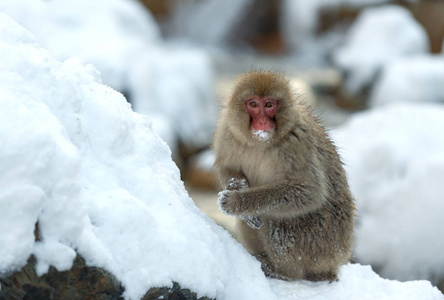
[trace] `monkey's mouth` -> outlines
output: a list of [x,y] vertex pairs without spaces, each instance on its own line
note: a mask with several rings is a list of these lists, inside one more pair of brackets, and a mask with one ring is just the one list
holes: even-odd
[[259,120],[250,119],[250,127],[251,131],[261,131],[268,132],[272,133],[274,130],[276,126],[275,118],[268,118],[270,119],[265,119],[258,121]]
[[252,130],[252,133],[253,137],[260,141],[267,141],[271,139],[273,134],[273,130],[269,131],[257,130],[259,131]]

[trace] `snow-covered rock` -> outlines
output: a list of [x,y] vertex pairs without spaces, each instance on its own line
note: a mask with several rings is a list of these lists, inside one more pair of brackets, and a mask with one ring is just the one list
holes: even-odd
[[193,0],[186,1],[174,0],[172,7],[172,12],[167,26],[167,30],[172,37],[182,39],[184,37],[193,41],[210,46],[223,46],[226,42],[235,27],[244,15],[246,10],[253,4],[253,0],[226,0],[222,2],[217,0],[209,0],[205,1]]
[[427,56],[418,56],[398,59],[384,66],[381,76],[376,82],[371,95],[369,104],[373,107],[395,102],[444,102],[444,55],[429,55]]
[[40,45],[52,52],[56,58],[62,61],[72,57],[79,57],[87,63],[93,64],[101,73],[104,82],[119,91],[124,91],[128,88],[126,81],[131,71],[130,65],[134,63],[135,56],[144,51],[148,46],[160,43],[160,31],[151,14],[145,10],[141,3],[131,0],[73,0],[55,1],[33,0],[0,1],[0,11],[5,13],[12,17],[20,24],[33,33]]
[[[306,299],[309,295],[313,299],[351,299],[442,299],[442,294],[427,281],[403,283],[381,279],[368,267],[357,265],[345,265],[341,270],[339,283],[285,282],[266,278],[256,260],[225,231],[198,210],[185,190],[177,168],[171,160],[169,148],[152,130],[146,117],[133,112],[123,96],[100,82],[100,75],[92,65],[84,65],[77,59],[69,59],[62,63],[38,46],[33,36],[4,14],[0,14],[0,185],[0,277],[24,265],[32,253],[37,259],[36,271],[43,275],[51,265],[60,270],[70,269],[75,253],[80,254],[89,266],[101,267],[114,275],[124,285],[124,299],[140,299],[151,286],[171,286],[172,280],[200,295],[220,299]],[[33,240],[36,221],[40,229],[40,241]]]
[[[151,286],[169,286],[173,280],[201,295],[226,299],[246,298],[253,290],[253,298],[267,297],[272,300],[272,293],[258,263],[230,235],[200,212],[186,193],[177,168],[172,161],[170,149],[151,129],[147,118],[132,112],[130,106],[121,94],[101,84],[98,72],[90,65],[84,66],[76,58],[60,63],[46,51],[37,46],[32,35],[3,14],[0,18],[0,74],[1,82],[0,137],[2,146],[0,152],[0,272],[4,274],[22,267],[31,253],[37,257],[37,273],[43,274],[51,264],[61,271],[70,268],[76,252],[83,256],[88,264],[109,270],[124,286],[126,299],[139,299]],[[39,221],[41,242],[34,242],[34,226]],[[255,292],[255,286],[266,287]]]
[[212,64],[208,55],[203,51],[196,48],[186,47],[175,47],[168,44],[160,48],[154,47],[140,54],[130,69],[134,71],[129,75],[128,83],[131,93],[131,101],[135,111],[148,116],[153,123],[153,129],[173,148],[178,139],[190,148],[208,146],[215,127],[216,113],[214,82],[214,75],[212,69]]
[[281,6],[281,22],[280,27],[286,44],[292,48],[300,50],[306,43],[313,39],[316,34],[317,27],[319,23],[319,14],[321,9],[329,7],[349,6],[353,7],[354,6],[358,7],[366,5],[371,5],[384,3],[390,0],[313,0],[309,1],[303,0],[283,0]]
[[154,130],[163,138],[174,151],[179,138],[186,146],[200,147],[209,143],[215,122],[215,116],[212,67],[208,56],[204,51],[193,48],[168,45],[161,40],[159,29],[152,16],[138,0],[73,0],[55,1],[33,0],[16,0],[14,1],[0,1],[0,11],[12,16],[17,22],[32,32],[36,36],[37,41],[62,61],[72,57],[80,57],[84,63],[91,63],[101,72],[104,83],[128,95],[135,110],[142,113],[149,111]]
[[425,31],[408,10],[399,6],[388,5],[379,7],[365,9],[358,17],[348,33],[347,40],[343,46],[336,50],[333,56],[333,60],[336,65],[345,71],[347,75],[346,82],[346,87],[349,93],[353,94],[358,92],[372,82],[376,74],[384,65],[397,58],[425,53],[429,50],[427,33]]
[[359,262],[375,266],[384,277],[401,280],[426,279],[436,282],[444,279],[444,234],[442,230],[444,223],[442,215],[444,208],[444,140],[442,132],[444,125],[444,107],[434,104],[416,104],[396,103],[355,115],[350,121],[334,132],[334,139],[340,150],[347,172],[351,189],[357,201],[358,216],[355,231],[356,244],[355,255]]

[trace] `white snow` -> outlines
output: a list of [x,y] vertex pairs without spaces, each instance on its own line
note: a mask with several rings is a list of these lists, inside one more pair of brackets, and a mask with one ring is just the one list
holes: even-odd
[[[200,212],[186,193],[177,168],[171,160],[171,153],[166,144],[151,130],[146,117],[133,113],[122,95],[101,84],[97,71],[90,65],[84,66],[75,58],[61,63],[36,45],[34,38],[5,15],[0,16],[0,45],[1,111],[1,137],[0,256],[0,272],[4,273],[21,267],[32,252],[37,258],[37,270],[41,275],[51,264],[63,271],[70,267],[75,251],[81,254],[89,264],[105,268],[116,276],[124,285],[126,299],[139,299],[151,286],[169,286],[173,280],[201,295],[225,299],[245,298],[249,295],[272,299],[272,293],[258,263],[222,229]],[[34,243],[34,224],[39,221],[42,241]],[[256,292],[254,286],[264,286]]]
[[358,217],[355,231],[356,245],[355,254],[359,262],[376,266],[384,277],[399,280],[428,279],[436,283],[444,278],[444,234],[442,230],[444,223],[442,215],[444,208],[444,141],[442,131],[444,127],[444,107],[434,104],[416,104],[396,103],[355,115],[348,123],[334,132],[334,139],[339,148],[346,167],[352,192],[357,200]]
[[259,131],[252,130],[252,134],[254,138],[258,139],[260,141],[269,141],[272,136],[272,132],[268,132],[263,130],[257,130]]
[[163,42],[160,37],[160,31],[152,16],[138,0],[73,0],[55,1],[33,0],[15,0],[13,1],[0,1],[0,11],[12,16],[17,22],[32,32],[36,37],[38,42],[51,52],[58,59],[63,61],[71,57],[80,57],[85,64],[91,63],[100,71],[105,84],[129,95],[134,110],[141,113],[148,113],[153,124],[153,128],[168,144],[174,151],[179,138],[186,146],[200,147],[209,143],[215,122],[215,113],[213,89],[213,76],[208,56],[204,51],[189,47],[180,47]]
[[74,56],[79,57],[87,63],[92,63],[102,74],[104,82],[116,89],[122,91],[127,90],[126,81],[131,72],[130,64],[134,64],[135,57],[152,45],[160,44],[160,31],[151,15],[138,1],[128,0],[73,0],[55,1],[33,0],[0,1],[0,11],[9,15],[34,34],[41,45],[53,53],[56,58],[63,61]]
[[212,150],[205,150],[207,151],[203,151],[194,157],[194,162],[197,167],[203,170],[205,170],[210,171],[213,167],[216,159],[214,154]]
[[210,0],[203,1],[195,0],[183,1],[177,0],[173,1],[171,16],[168,25],[168,30],[173,37],[182,39],[185,37],[196,42],[207,45],[212,45],[223,46],[238,23],[245,13],[248,8],[253,4],[253,0],[224,0],[226,1]]
[[348,33],[347,40],[344,45],[335,51],[333,58],[336,65],[345,71],[347,75],[346,82],[346,87],[349,92],[353,94],[359,91],[373,81],[376,74],[384,65],[397,58],[415,55],[428,52],[428,38],[426,32],[414,18],[408,10],[400,6],[387,5],[384,6],[366,9],[360,14]]
[[440,55],[425,55],[406,58],[401,58],[390,63],[385,66],[380,77],[376,82],[370,97],[370,106],[378,106],[395,102],[444,102],[444,68],[444,56]]
[[443,295],[439,291],[436,295],[430,294],[424,294],[422,290],[422,285],[423,281],[412,281],[407,284],[405,283],[383,279],[373,272],[369,266],[363,266],[355,264],[348,264],[341,268],[339,276],[341,281],[329,284],[303,281],[292,283],[279,280],[270,280],[272,289],[276,293],[277,299],[300,300],[306,299],[315,300],[325,300],[323,299],[334,300],[353,299],[357,300],[366,299],[372,300],[377,299],[395,300],[414,299],[442,299]]
[[[122,95],[101,83],[99,72],[91,65],[85,65],[78,59],[71,59],[61,62],[39,46],[33,36],[7,16],[0,13],[0,185],[0,277],[20,268],[32,253],[37,257],[37,271],[42,275],[51,264],[61,271],[70,268],[76,252],[84,257],[88,265],[101,267],[112,273],[125,287],[125,299],[140,299],[151,286],[170,286],[173,280],[197,293],[198,297],[206,295],[218,299],[304,299],[311,295],[313,299],[356,299],[442,299],[442,294],[427,281],[401,283],[381,279],[370,268],[358,265],[347,265],[341,268],[340,281],[335,283],[285,282],[265,278],[258,262],[224,230],[199,211],[186,193],[168,147],[152,130],[146,117],[133,112]],[[39,222],[41,242],[34,242],[34,225]]]
[[308,1],[304,0],[283,0],[281,6],[281,22],[280,27],[286,44],[292,48],[300,50],[305,44],[313,39],[316,33],[320,13],[321,9],[330,7],[331,8],[342,6],[361,6],[379,4],[387,2],[389,0],[312,0]]
[[147,115],[153,123],[153,129],[165,140],[170,147],[174,147],[178,137],[186,146],[195,147],[202,147],[208,145],[215,127],[216,113],[214,86],[214,77],[209,56],[201,50],[184,46],[180,47],[168,45],[161,47],[153,47],[140,54],[134,64],[133,70],[128,79],[132,97],[133,109],[137,112]]

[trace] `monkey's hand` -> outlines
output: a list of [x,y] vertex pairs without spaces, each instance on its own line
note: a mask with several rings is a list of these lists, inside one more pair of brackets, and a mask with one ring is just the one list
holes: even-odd
[[246,179],[244,178],[235,178],[233,177],[229,179],[228,182],[225,187],[226,190],[231,190],[229,191],[236,190],[241,190],[239,191],[245,190],[249,188],[249,185]]
[[240,203],[239,198],[239,192],[236,191],[224,190],[220,192],[219,192],[217,201],[219,208],[219,210],[228,215],[236,216],[240,214],[241,212],[239,208]]
[[260,217],[259,216],[255,216],[249,215],[251,216],[245,216],[239,217],[244,221],[245,221],[247,225],[254,229],[258,229],[262,227],[263,223]]
[[225,190],[218,193],[218,202],[219,210],[223,212],[228,215],[238,216],[238,217],[246,222],[251,228],[258,229],[262,227],[263,223],[260,217],[255,215],[242,215],[243,211],[242,210],[242,192]]

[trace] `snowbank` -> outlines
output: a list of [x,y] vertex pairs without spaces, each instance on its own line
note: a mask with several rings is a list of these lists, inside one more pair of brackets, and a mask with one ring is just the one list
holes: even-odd
[[134,111],[148,116],[153,123],[153,128],[167,143],[170,147],[174,147],[178,139],[188,147],[203,147],[209,144],[215,127],[216,111],[214,85],[214,77],[209,56],[202,51],[195,48],[177,47],[169,45],[161,47],[154,47],[140,54],[130,69],[133,70],[128,79]]
[[394,61],[385,66],[380,77],[376,82],[370,98],[370,106],[378,106],[395,102],[444,102],[444,68],[444,56],[440,55],[430,55],[426,56],[418,56],[406,58],[402,58]]
[[355,231],[356,245],[355,254],[359,262],[375,266],[384,277],[401,280],[428,279],[436,283],[444,278],[444,220],[442,216],[444,209],[444,140],[441,135],[444,124],[444,107],[430,104],[405,104],[398,103],[355,115],[349,122],[335,132],[334,139],[341,150],[341,154],[345,163],[352,191],[357,201],[358,217]]
[[146,50],[148,46],[160,43],[160,31],[151,14],[143,8],[141,3],[131,0],[66,0],[62,1],[26,0],[0,1],[0,11],[9,15],[34,34],[40,44],[54,54],[56,58],[62,61],[72,57],[79,57],[87,63],[91,63],[101,72],[104,82],[119,91],[127,90],[126,81],[131,71],[130,66],[138,54]]
[[[51,264],[61,271],[70,267],[76,251],[84,257],[88,264],[105,268],[117,277],[125,286],[127,299],[139,299],[151,286],[168,286],[174,280],[200,294],[223,299],[248,298],[245,294],[272,299],[271,292],[259,264],[221,228],[217,226],[197,209],[185,191],[167,145],[152,131],[146,118],[133,112],[122,95],[101,84],[98,73],[91,65],[84,66],[75,58],[61,63],[36,45],[33,37],[3,14],[0,21],[1,51],[1,141],[0,252],[0,271],[4,273],[21,267],[32,252],[38,258],[37,270],[42,275]],[[42,242],[34,242],[34,226],[38,220],[41,231]],[[265,286],[256,293],[253,286]]]
[[17,22],[32,32],[40,44],[53,53],[56,58],[62,61],[72,57],[79,57],[86,63],[92,63],[101,73],[104,83],[128,95],[136,111],[144,113],[149,110],[154,124],[154,128],[174,151],[178,138],[188,146],[200,147],[209,143],[214,126],[215,114],[211,65],[208,56],[205,52],[189,47],[176,47],[162,42],[159,29],[152,16],[137,0],[66,0],[62,1],[26,0],[0,1],[0,11],[12,16]]
[[314,38],[319,20],[319,14],[320,10],[327,7],[350,6],[363,6],[388,2],[388,0],[313,0],[309,1],[303,0],[283,0],[281,6],[281,10],[282,18],[280,27],[287,45],[295,49],[300,49],[309,41]]
[[315,300],[335,300],[352,299],[356,300],[369,299],[401,300],[408,299],[428,300],[433,299],[442,299],[443,295],[434,287],[435,292],[425,292],[423,285],[425,281],[415,281],[404,283],[383,279],[373,272],[371,267],[354,264],[349,264],[341,268],[339,283],[334,283],[328,284],[302,281],[294,283],[276,280],[270,280],[273,291],[276,293],[276,299],[295,300],[302,300],[306,299]]
[[428,38],[426,32],[414,18],[408,10],[399,6],[394,6],[390,5],[379,7],[366,9],[360,14],[355,22],[352,26],[348,34],[346,43],[335,52],[333,56],[334,63],[346,72],[347,76],[346,81],[346,88],[352,94],[358,92],[372,82],[378,70],[387,63],[397,58],[428,52]]
[[[0,14],[0,142],[0,274],[4,275],[23,266],[31,253],[37,257],[37,273],[44,274],[50,264],[60,270],[69,270],[76,252],[84,257],[88,265],[101,267],[112,273],[124,286],[126,299],[140,299],[150,286],[169,286],[173,280],[197,293],[199,297],[204,295],[219,299],[303,299],[309,296],[319,299],[343,299],[344,293],[350,299],[442,299],[442,294],[427,281],[402,283],[380,279],[370,268],[357,265],[347,265],[341,268],[340,281],[335,283],[285,282],[265,278],[258,262],[224,230],[199,211],[188,196],[179,177],[179,171],[171,160],[169,148],[151,129],[146,117],[132,112],[129,105],[121,94],[101,84],[98,72],[90,65],[85,66],[76,58],[61,63],[37,45],[33,36],[4,14]],[[39,223],[41,241],[34,241],[35,222]]]
[[184,1],[173,0],[174,4],[172,7],[172,13],[167,27],[168,31],[172,37],[181,39],[185,37],[196,42],[210,46],[223,46],[232,33],[233,29],[239,23],[245,12],[252,4],[253,0],[230,0],[223,1],[214,0],[200,1],[196,0]]

